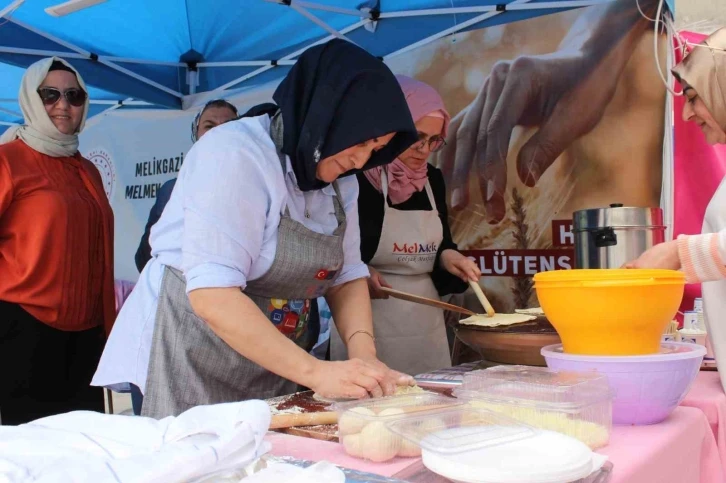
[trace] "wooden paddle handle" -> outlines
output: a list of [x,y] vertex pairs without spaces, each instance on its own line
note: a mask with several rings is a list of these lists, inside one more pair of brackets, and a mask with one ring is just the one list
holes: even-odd
[[331,424],[337,424],[338,420],[338,416],[336,412],[315,412],[313,413],[291,414],[278,414],[272,415],[270,429],[278,429],[303,426],[313,426]]
[[491,317],[495,315],[495,312],[492,306],[483,292],[478,282],[470,281],[470,286],[471,286],[480,302],[485,309],[488,316]]

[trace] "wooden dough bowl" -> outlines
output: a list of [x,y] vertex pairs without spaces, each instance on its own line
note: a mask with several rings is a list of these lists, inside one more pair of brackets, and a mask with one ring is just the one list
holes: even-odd
[[460,324],[456,325],[455,330],[457,337],[465,344],[477,352],[484,360],[505,364],[540,366],[545,367],[546,363],[540,353],[543,346],[561,343],[560,337],[545,317],[538,317],[537,320],[527,323],[508,326],[488,328]]

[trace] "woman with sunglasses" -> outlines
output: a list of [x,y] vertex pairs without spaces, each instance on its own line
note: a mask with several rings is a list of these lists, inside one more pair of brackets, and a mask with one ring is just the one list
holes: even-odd
[[[360,191],[358,202],[361,237],[361,255],[371,274],[368,285],[372,301],[377,356],[392,369],[413,375],[450,366],[451,362],[443,310],[390,298],[380,289],[387,287],[425,297],[437,299],[441,296],[465,291],[469,281],[478,281],[482,274],[476,264],[458,252],[448,225],[444,179],[440,170],[427,163],[429,155],[443,147],[450,117],[439,94],[429,85],[406,76],[396,76],[405,96],[417,129],[419,140],[389,165],[372,169],[358,175]],[[331,360],[346,359],[346,349],[336,331],[331,336]]]
[[21,424],[46,416],[76,410],[104,411],[103,390],[90,386],[90,381],[103,349],[105,337],[104,326],[109,332],[115,316],[113,268],[113,214],[105,194],[100,174],[92,163],[78,153],[78,133],[83,129],[89,105],[83,79],[69,64],[59,58],[48,58],[31,65],[23,77],[18,98],[26,123],[13,134],[18,138],[0,147],[0,369],[0,418],[5,425]]

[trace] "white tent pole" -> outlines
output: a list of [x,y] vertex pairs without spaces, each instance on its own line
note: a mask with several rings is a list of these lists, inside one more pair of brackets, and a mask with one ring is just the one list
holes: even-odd
[[[434,9],[426,9],[406,11],[400,11],[382,12],[378,15],[380,19],[393,18],[401,18],[421,16],[446,15],[465,14],[493,12],[503,13],[498,11],[496,5],[488,5],[486,6],[458,7]],[[561,1],[545,2],[529,4],[523,4],[515,2],[505,4],[505,11],[514,11],[548,9],[576,8],[611,3],[615,0],[563,0]]]
[[[234,61],[224,62],[226,61],[218,62],[202,62],[197,64],[197,68],[224,67],[259,67],[273,64],[271,60],[258,60],[254,61]],[[279,65],[292,65],[296,62],[293,60],[281,60],[276,62]]]
[[297,2],[289,4],[291,8],[310,20],[310,21],[314,23],[325,30],[332,35],[343,40],[345,40],[354,44],[356,43],[352,41],[332,27],[330,26],[318,17],[314,15],[304,8],[297,5]]
[[107,56],[99,56],[98,58],[111,62],[126,63],[144,64],[149,65],[154,65],[174,67],[186,67],[186,63],[178,62],[152,60],[131,58],[127,58]]
[[[292,59],[298,56],[310,48],[327,42],[333,39],[335,37],[331,35],[320,39],[294,52],[283,57],[281,60],[287,60]],[[340,30],[340,33],[345,35],[353,31],[366,25],[371,22],[369,19],[364,19],[353,24],[345,28]]]
[[[0,52],[25,55],[31,55],[44,57],[55,56],[66,58],[89,59],[88,55],[63,51],[56,51],[32,49],[0,46]],[[157,65],[175,67],[186,67],[186,64],[178,62],[170,62],[138,59],[101,56],[97,58],[112,62],[133,63],[152,65]]]
[[[260,68],[241,77],[227,83],[207,93],[211,94],[226,90],[242,82],[273,68],[275,66],[271,64]],[[281,61],[287,61],[296,57],[311,47],[327,42],[336,37],[329,35],[302,48],[283,57],[278,63]],[[340,34],[346,34],[363,26],[370,22],[370,20],[366,19],[355,23],[345,28],[340,30]]]
[[259,68],[249,73],[231,81],[215,89],[210,92],[217,92],[226,90],[242,82],[267,71],[273,68],[274,66],[273,64],[269,64],[269,65]]
[[10,122],[0,121],[0,125],[11,126],[15,126],[19,125],[18,123],[14,123]]
[[15,0],[1,10],[0,11],[0,18],[2,18],[9,14],[10,14],[22,4],[23,4],[25,0]]
[[37,56],[42,57],[50,57],[54,56],[75,59],[88,59],[88,56],[76,53],[60,51],[55,51],[31,49],[11,47],[0,46],[0,53],[5,53]]
[[192,69],[187,68],[186,76],[189,87],[189,91],[190,95],[195,94],[198,86],[199,82],[198,72],[196,68]]
[[[304,1],[291,0],[289,6],[297,5],[297,6],[311,10],[318,10],[331,12],[363,18],[370,18],[370,14],[359,10],[348,9]],[[279,0],[264,0],[268,2],[284,5],[289,5]]]
[[[501,11],[491,11],[480,15],[430,36],[403,48],[384,56],[384,60],[386,60],[396,56],[410,51],[446,36],[467,28],[502,13]],[[515,1],[507,5],[525,3],[531,0],[513,0]]]
[[23,116],[22,114],[9,109],[4,108],[0,107],[0,112],[4,113],[18,117],[22,118]]
[[116,102],[115,104],[95,115],[98,116],[111,112],[124,106],[131,105],[130,103],[134,101],[134,100],[135,99],[131,98],[124,99],[126,100]]
[[39,35],[60,45],[85,56],[89,59],[95,59],[100,63],[108,67],[164,92],[179,98],[183,98],[183,94],[168,88],[165,86],[145,77],[135,73],[127,69],[95,55],[90,52],[36,28],[17,20],[10,20],[15,24]]
[[[153,106],[154,104],[145,101],[133,100],[94,100],[92,99],[88,102],[93,105],[115,105],[121,102],[125,105],[130,106]],[[17,103],[19,99],[15,98],[0,98],[0,103]]]
[[121,103],[125,106],[153,106],[154,104],[144,101],[133,100],[133,98],[129,98],[125,100],[89,100],[90,104],[95,105],[117,105]]

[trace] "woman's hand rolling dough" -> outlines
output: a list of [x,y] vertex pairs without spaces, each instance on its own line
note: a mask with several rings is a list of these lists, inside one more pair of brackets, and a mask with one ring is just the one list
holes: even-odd
[[398,386],[411,386],[415,384],[413,377],[391,369],[387,367],[384,363],[377,359],[363,359],[368,363],[382,371],[384,374],[384,378],[379,384],[384,396],[389,396],[394,395]]
[[384,364],[376,359],[351,359],[347,361],[317,361],[308,387],[321,396],[327,398],[348,398],[361,399],[369,397],[380,397],[394,394],[397,385],[413,385],[413,379],[396,371],[391,370]]

